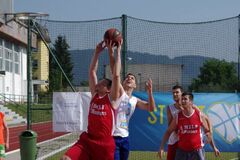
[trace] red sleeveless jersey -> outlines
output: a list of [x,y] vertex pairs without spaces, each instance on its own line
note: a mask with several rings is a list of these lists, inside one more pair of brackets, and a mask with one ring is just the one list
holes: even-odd
[[95,138],[106,138],[112,136],[113,130],[113,126],[114,122],[112,106],[109,97],[109,95],[107,94],[101,98],[97,93],[93,98],[90,103],[89,113],[88,120],[88,132],[90,137]]
[[203,147],[203,145],[201,133],[201,129],[202,123],[200,117],[200,113],[199,111],[195,109],[192,115],[188,117],[183,114],[183,112],[179,112],[178,115],[178,119],[177,123],[178,133],[179,138],[178,145],[179,148],[185,151],[191,151],[199,149]]

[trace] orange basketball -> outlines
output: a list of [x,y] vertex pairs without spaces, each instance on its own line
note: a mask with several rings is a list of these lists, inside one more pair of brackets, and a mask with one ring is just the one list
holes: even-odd
[[104,35],[104,41],[108,40],[112,40],[112,41],[115,45],[122,40],[122,35],[120,31],[115,28],[111,28],[107,30]]

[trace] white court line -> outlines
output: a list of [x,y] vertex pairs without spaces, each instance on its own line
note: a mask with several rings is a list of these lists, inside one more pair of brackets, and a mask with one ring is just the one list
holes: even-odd
[[54,139],[51,139],[37,143],[37,145],[44,144],[42,143],[50,142],[57,139],[67,136],[73,133],[67,133],[69,134],[65,134],[61,136],[53,138]]
[[239,157],[235,158],[229,160],[239,160]]
[[[60,152],[65,149],[71,146],[77,142],[76,140],[75,142],[74,142],[63,147],[59,149],[49,153],[50,154],[47,154],[41,157],[37,158],[37,160],[43,160],[59,152]],[[39,144],[40,144],[53,141],[53,140],[60,139],[61,138],[69,135],[73,133],[69,133],[67,134],[66,134],[62,136],[58,137],[48,140],[38,143]]]
[[[69,133],[58,137],[56,137],[52,139],[44,141],[37,143],[37,145],[39,145],[45,143],[50,142],[55,140],[69,135],[73,133]],[[5,154],[8,155],[12,154],[16,152],[19,152],[21,150],[19,149],[15,149],[17,150],[10,151]]]
[[37,158],[37,160],[43,160],[57,153],[62,151],[63,150],[71,146],[77,142],[73,142],[75,143],[72,143],[59,149],[52,152],[48,154],[47,154],[44,156]]

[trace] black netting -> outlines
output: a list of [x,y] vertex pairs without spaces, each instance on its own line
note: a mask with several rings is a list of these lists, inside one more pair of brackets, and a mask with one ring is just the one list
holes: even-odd
[[[151,77],[153,81],[155,91],[169,91],[172,85],[177,83],[183,85],[186,90],[191,84],[193,79],[199,75],[200,69],[205,61],[214,58],[220,60],[225,60],[228,62],[233,62],[238,70],[239,44],[239,26],[238,17],[231,18],[215,21],[196,23],[166,23],[149,21],[138,19],[131,17],[126,17],[127,27],[126,32],[127,37],[126,72],[130,72],[135,74],[138,80],[138,90],[144,90],[144,85],[147,78]],[[88,82],[88,69],[91,57],[96,44],[102,40],[104,32],[109,28],[114,27],[122,31],[122,17],[110,19],[93,21],[68,22],[64,21],[43,21],[48,30],[53,44],[58,35],[64,35],[70,47],[71,56],[74,65],[73,72],[74,75],[73,84],[78,87],[83,82]],[[109,75],[108,71],[105,74],[104,69],[109,70],[108,63],[109,65],[107,54],[103,54],[100,58],[98,77],[103,77],[104,74]]]
[[[237,67],[238,51],[238,18],[236,17],[223,20],[200,23],[164,23],[147,21],[129,17],[127,20],[128,25],[127,32],[128,52],[126,57],[131,57],[132,61],[128,61],[128,71],[139,75],[139,83],[142,84],[149,76],[153,79],[155,91],[169,91],[174,84],[178,83],[182,85],[186,88],[191,84],[193,78],[198,76],[200,68],[205,61],[211,58],[215,58],[221,60],[225,60],[229,62],[234,62]],[[140,67],[143,63],[146,67]]]
[[[103,35],[106,30],[113,27],[121,30],[121,18],[113,18],[113,19],[94,21],[74,22],[52,21],[48,21],[44,23],[48,30],[53,44],[56,39],[58,35],[66,36],[65,37],[70,47],[70,51],[72,59],[73,65],[74,63],[73,72],[74,76],[73,83],[76,86],[80,86],[81,82],[88,81],[88,70],[91,58],[95,48],[96,44],[103,40]],[[103,77],[104,69],[104,64],[109,64],[107,54],[104,54],[104,56],[100,57],[99,64],[99,77]]]
[[[101,41],[106,30],[113,27],[123,31],[126,36],[126,66],[122,67],[126,69],[126,72],[130,72],[136,75],[137,79],[137,90],[144,90],[145,82],[150,76],[153,81],[153,87],[154,91],[170,91],[172,86],[178,83],[187,90],[192,83],[193,79],[198,77],[201,68],[206,61],[212,59],[223,60],[234,63],[236,71],[235,76],[239,76],[239,17],[234,17],[216,21],[196,23],[167,23],[148,21],[130,17],[123,19],[123,17],[93,21],[82,21],[76,22],[43,20],[39,23],[43,24],[48,30],[53,45],[59,35],[65,36],[66,40],[70,47],[71,59],[73,63],[73,85],[78,86],[84,86],[84,82],[88,82],[88,71],[91,57],[97,43]],[[98,77],[101,78],[105,75],[109,78],[109,59],[106,51],[100,55]],[[130,159],[152,159],[158,159],[157,152],[145,152],[135,151],[130,153]],[[231,159],[238,156],[236,152],[230,153],[222,153],[223,159]],[[211,152],[206,154],[207,159],[215,159],[214,154]],[[51,119],[52,111],[45,111],[49,112],[46,119]],[[122,21],[126,22],[126,30],[123,30]],[[210,92],[217,91],[210,87],[208,90]],[[82,87],[82,91],[88,91],[85,84],[86,89]],[[58,159],[65,151],[59,153]],[[37,112],[33,113],[34,118]]]

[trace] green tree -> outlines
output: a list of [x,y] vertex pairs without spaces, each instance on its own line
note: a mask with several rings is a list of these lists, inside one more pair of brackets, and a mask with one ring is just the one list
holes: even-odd
[[[56,57],[57,59],[64,71],[71,83],[73,79],[72,68],[73,70],[73,63],[72,65],[70,54],[68,50],[69,49],[69,45],[67,44],[66,39],[64,36],[58,36],[56,40],[55,41],[54,47],[52,49],[53,53]],[[50,56],[49,63],[50,72],[49,79],[49,90],[52,91],[58,91],[68,87],[69,85],[66,79],[55,61],[52,56]]]
[[215,92],[231,92],[237,90],[239,90],[239,81],[237,77],[236,68],[234,64],[234,63],[227,62],[224,60],[211,59],[211,60],[206,61],[200,69],[200,74],[197,78],[193,79],[193,81],[189,89],[192,90],[199,92],[210,92],[208,91]]

